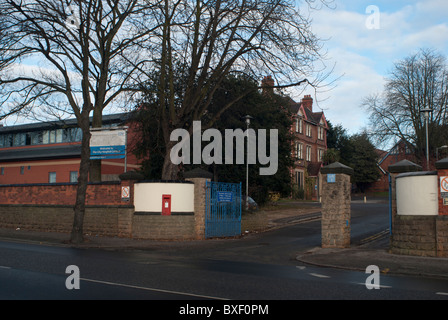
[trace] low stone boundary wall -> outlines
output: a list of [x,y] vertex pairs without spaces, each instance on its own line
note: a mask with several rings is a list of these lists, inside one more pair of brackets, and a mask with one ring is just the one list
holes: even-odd
[[[50,232],[63,232],[70,233],[73,225],[74,211],[72,206],[58,205],[6,205],[2,204],[0,207],[0,228],[7,228],[21,229]],[[105,236],[117,236],[126,237],[131,236],[133,208],[132,206],[87,206],[84,219],[84,233]]]
[[[407,160],[403,160],[393,165],[389,166],[389,171],[391,176],[392,200],[391,214],[392,222],[392,232],[390,246],[390,252],[397,254],[423,256],[444,257],[448,257],[448,206],[443,199],[443,192],[440,190],[441,178],[448,175],[448,158],[436,162],[437,172],[422,172],[422,167],[415,164]],[[427,187],[426,183],[433,184]],[[418,187],[412,187],[414,183]],[[397,190],[404,187],[404,190]]]
[[[161,187],[159,182],[155,183],[147,182],[148,185],[156,186],[165,193],[172,195],[172,210],[169,215],[161,215],[162,195],[151,197],[151,190],[147,190],[138,195],[140,201],[146,199],[151,202],[145,211],[136,211],[134,204],[134,192],[139,176],[134,172],[129,172],[120,176],[121,181],[90,183],[87,188],[86,203],[83,232],[87,234],[161,240],[192,239],[203,239],[205,224],[205,182],[209,177],[190,175],[188,181],[180,183],[167,182]],[[77,183],[56,183],[52,184],[34,184],[0,185],[0,228],[21,228],[29,230],[70,233],[72,229],[77,188]],[[175,184],[178,188],[177,193],[170,193],[176,188],[170,189]],[[183,197],[189,197],[188,201],[183,201]],[[151,209],[154,203],[157,209]],[[139,186],[144,186],[144,181]]]
[[195,238],[195,224],[194,215],[174,215],[168,216],[156,215],[134,214],[132,224],[133,225],[132,232],[132,238],[140,239],[175,240],[186,240]]

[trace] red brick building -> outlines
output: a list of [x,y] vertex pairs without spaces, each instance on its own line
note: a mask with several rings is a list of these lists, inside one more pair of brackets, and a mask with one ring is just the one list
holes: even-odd
[[376,182],[372,183],[368,189],[369,192],[385,192],[389,190],[389,183],[388,170],[389,166],[403,160],[408,160],[415,163],[419,163],[412,149],[401,139],[397,144],[392,147],[389,152],[377,149],[378,159],[377,165],[381,173],[381,176]]
[[293,178],[293,182],[299,189],[303,189],[314,199],[318,199],[320,192],[320,169],[322,165],[323,156],[327,149],[327,139],[326,137],[328,126],[323,112],[313,112],[313,100],[310,95],[305,95],[299,104],[291,99],[290,110],[293,115],[293,125],[291,129],[294,137],[293,148],[294,167],[291,170]]
[[[298,190],[304,190],[306,198],[319,199],[320,189],[320,169],[322,165],[323,156],[327,149],[327,134],[328,126],[323,112],[313,112],[313,100],[310,95],[305,95],[301,102],[297,102],[288,97],[289,102],[287,107],[292,117],[293,123],[291,129],[293,137],[292,156],[294,160],[294,165],[291,170],[293,189]],[[271,76],[265,76],[262,82],[262,87],[273,87],[275,83]],[[273,93],[271,89],[264,88],[264,92],[268,92]]]
[[[77,182],[80,161],[81,147],[81,131],[77,126],[75,119],[63,121],[55,121],[0,127],[0,184],[58,183]],[[124,172],[124,159],[102,160],[102,181],[108,181],[118,180],[118,175]],[[103,126],[108,127],[128,125],[128,141],[132,141],[135,134],[132,123],[127,122],[127,113],[103,116]],[[140,167],[135,156],[127,149],[127,170],[132,170]]]

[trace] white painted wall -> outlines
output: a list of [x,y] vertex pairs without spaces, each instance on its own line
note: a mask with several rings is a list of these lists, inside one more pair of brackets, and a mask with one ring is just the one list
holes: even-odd
[[146,212],[162,212],[162,195],[171,195],[171,212],[194,212],[194,184],[186,183],[174,183],[152,182],[142,182],[134,184],[134,203],[135,211]]
[[401,177],[397,176],[396,183],[397,213],[399,215],[438,215],[438,184],[437,175],[406,175]]

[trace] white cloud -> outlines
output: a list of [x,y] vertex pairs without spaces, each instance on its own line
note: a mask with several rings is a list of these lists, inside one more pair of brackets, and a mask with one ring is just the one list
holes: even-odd
[[[384,84],[384,78],[397,60],[405,58],[422,47],[434,48],[448,57],[448,26],[446,20],[446,12],[448,12],[448,1],[430,0],[417,2],[410,1],[395,3],[378,1],[378,6],[380,10],[380,29],[367,29],[366,20],[370,15],[364,11],[370,3],[363,7],[361,2],[356,1],[351,4],[344,2],[344,6],[336,10],[324,9],[311,13],[313,20],[312,27],[317,36],[323,39],[328,39],[324,44],[330,58],[329,65],[336,63],[334,75],[344,75],[338,82],[336,88],[326,93],[318,93],[317,99],[323,101],[319,104],[324,110],[327,118],[334,124],[341,124],[352,133],[357,132],[368,125],[366,111],[360,107],[363,98],[371,94],[382,92]],[[315,92],[306,92],[311,94]]]

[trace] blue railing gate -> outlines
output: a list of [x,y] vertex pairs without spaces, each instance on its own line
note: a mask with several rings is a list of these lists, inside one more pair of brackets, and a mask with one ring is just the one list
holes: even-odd
[[241,235],[241,183],[229,183],[206,181],[206,185],[205,236],[206,238],[221,237],[229,237]]

